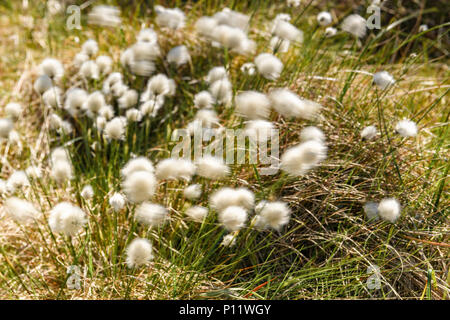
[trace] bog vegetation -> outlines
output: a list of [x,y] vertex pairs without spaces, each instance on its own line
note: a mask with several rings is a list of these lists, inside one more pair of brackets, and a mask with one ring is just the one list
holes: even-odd
[[[1,5],[0,106],[1,167],[0,256],[0,298],[105,299],[311,299],[362,298],[393,299],[447,299],[449,294],[448,155],[448,22],[423,23],[437,8],[421,8],[386,17],[390,9],[373,0],[382,12],[381,29],[367,29],[368,14],[347,3],[337,5],[323,1],[176,1],[159,3],[110,1],[81,8],[78,26],[67,1],[7,1]],[[179,158],[171,151],[178,144],[177,133],[216,135],[216,143],[227,138],[224,132],[241,129],[248,138],[245,149],[255,142],[280,151],[272,174],[261,174],[262,163],[228,163],[222,154],[202,152],[200,156],[190,149]],[[360,1],[365,9],[371,3]]]

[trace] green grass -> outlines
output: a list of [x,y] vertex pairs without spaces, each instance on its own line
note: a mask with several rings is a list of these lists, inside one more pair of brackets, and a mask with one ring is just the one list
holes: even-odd
[[[7,43],[0,52],[1,109],[10,101],[20,101],[26,110],[16,129],[22,136],[23,151],[3,141],[0,150],[4,156],[1,175],[5,180],[13,169],[24,169],[31,163],[42,165],[44,174],[21,196],[31,201],[44,213],[38,223],[31,226],[16,225],[7,217],[0,219],[0,298],[105,299],[366,299],[448,299],[449,236],[448,159],[448,92],[450,87],[447,57],[435,53],[446,49],[439,40],[407,29],[401,24],[436,11],[430,8],[422,12],[412,12],[388,22],[394,27],[371,33],[360,43],[345,33],[326,39],[314,20],[319,8],[307,4],[290,9],[264,1],[227,1],[228,6],[252,16],[249,36],[257,41],[257,52],[269,52],[267,37],[255,31],[264,29],[277,13],[288,12],[305,35],[304,43],[276,55],[285,63],[282,75],[275,83],[258,76],[243,76],[239,69],[244,62],[253,60],[211,46],[196,36],[193,25],[199,16],[212,14],[225,6],[218,1],[174,2],[165,6],[179,5],[187,13],[187,27],[173,34],[155,27],[163,53],[175,45],[186,44],[192,56],[192,65],[176,69],[159,60],[156,71],[164,73],[177,82],[177,95],[168,99],[157,117],[128,127],[125,140],[108,143],[87,118],[74,119],[75,135],[59,136],[44,127],[48,116],[39,97],[30,89],[37,74],[33,70],[14,91],[24,71],[33,69],[45,56],[55,56],[66,64],[65,87],[73,86],[73,71],[67,67],[86,39],[93,38],[99,42],[100,54],[110,55],[115,61],[114,70],[123,72],[129,86],[141,91],[146,79],[132,77],[119,63],[120,52],[133,43],[142,23],[153,24],[152,2],[136,1],[135,5],[122,7],[123,24],[119,30],[93,28],[86,25],[84,16],[82,30],[66,31],[64,14],[48,17],[42,4],[23,11],[15,1],[7,1],[0,11],[8,21],[1,21],[0,32]],[[289,87],[303,97],[324,105],[318,121],[291,120],[272,113],[271,119],[280,131],[280,151],[298,143],[300,130],[307,125],[317,125],[326,133],[329,158],[319,167],[303,178],[290,178],[280,172],[274,176],[259,176],[252,165],[232,165],[232,175],[224,181],[210,182],[196,176],[192,182],[204,184],[205,191],[196,204],[207,206],[209,193],[221,186],[246,186],[254,192],[257,200],[278,199],[288,202],[293,212],[290,224],[279,232],[245,228],[236,235],[236,245],[229,248],[219,246],[226,232],[217,222],[217,214],[212,209],[203,224],[192,223],[183,215],[190,203],[182,197],[184,182],[161,182],[154,201],[169,208],[171,220],[162,227],[149,230],[133,220],[135,206],[130,205],[116,214],[108,204],[108,197],[120,189],[120,170],[133,154],[147,156],[155,163],[169,156],[174,143],[169,140],[174,129],[185,127],[194,117],[193,96],[208,87],[203,78],[213,66],[227,66],[234,91],[255,90],[266,92],[275,87]],[[82,232],[71,238],[52,233],[47,222],[49,210],[58,202],[67,200],[79,205],[88,214],[88,223]],[[395,224],[367,221],[362,210],[364,202],[395,196],[402,204],[402,218]],[[71,183],[59,187],[49,176],[49,151],[62,144],[70,150],[75,176]],[[125,263],[125,247],[136,237],[149,238],[155,248],[155,259],[147,266],[129,270]],[[372,77],[360,71],[373,73],[381,69],[389,71],[398,80],[394,88],[382,92],[372,85]],[[420,130],[417,138],[402,139],[393,133],[395,123],[404,117],[416,121]],[[379,265],[382,278],[381,290],[369,290],[366,285],[368,265]],[[222,126],[239,129],[243,122],[229,109],[217,106]],[[69,290],[66,285],[69,265],[81,266],[81,290]],[[376,141],[362,142],[358,132],[368,124],[375,124],[382,133]],[[84,184],[91,184],[95,192],[94,198],[87,202],[79,194]],[[33,28],[22,27],[19,16],[31,16],[35,19]],[[102,80],[80,86],[91,92],[101,88]],[[443,30],[439,37],[448,36],[448,24],[430,27],[430,31]],[[341,4],[335,11],[340,19],[351,11]],[[20,40],[17,48],[7,39],[17,33]]]

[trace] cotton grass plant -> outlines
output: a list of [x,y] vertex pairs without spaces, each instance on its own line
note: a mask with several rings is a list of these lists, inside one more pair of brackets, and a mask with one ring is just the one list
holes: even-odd
[[[0,136],[2,140],[2,203],[0,279],[2,298],[248,298],[252,299],[341,298],[421,298],[427,283],[426,270],[432,269],[436,278],[429,298],[448,298],[445,263],[448,256],[445,181],[449,166],[444,161],[448,114],[442,111],[447,99],[446,71],[428,59],[428,50],[437,45],[429,39],[405,37],[409,44],[422,44],[424,49],[410,47],[416,57],[397,57],[401,45],[390,43],[378,51],[383,35],[404,36],[398,25],[373,33],[366,29],[365,18],[338,7],[330,13],[293,1],[282,5],[229,2],[227,7],[207,0],[178,7],[166,5],[143,8],[93,7],[82,30],[65,31],[63,15],[42,18],[40,8],[21,9],[25,15],[46,23],[33,25],[32,39],[22,47],[37,54],[26,67],[26,76],[7,81],[10,89],[1,103]],[[244,129],[260,141],[268,129],[279,129],[281,170],[272,176],[259,175],[258,165],[227,163],[220,157],[207,156],[191,160],[172,157],[172,133],[182,128],[192,133],[198,130]],[[365,284],[367,266],[374,264],[380,266],[383,289],[371,292]],[[81,267],[81,290],[70,290],[66,285],[69,265]],[[427,67],[436,69],[436,74],[427,75]],[[13,21],[12,10],[2,8]]]

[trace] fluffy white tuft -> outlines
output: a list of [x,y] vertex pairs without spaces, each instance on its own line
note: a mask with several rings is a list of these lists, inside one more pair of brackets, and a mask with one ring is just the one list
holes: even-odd
[[247,212],[245,209],[238,206],[229,206],[219,213],[219,222],[229,231],[237,231],[243,228],[247,219]]
[[264,120],[251,120],[246,123],[245,130],[245,134],[250,137],[256,142],[265,142],[271,139],[272,133],[273,128],[274,130],[274,126],[272,122]]
[[169,158],[161,161],[157,164],[156,169],[156,175],[159,180],[175,180],[182,179],[188,181],[190,181],[192,177],[195,173],[196,168],[192,161],[186,159],[178,158]]
[[352,14],[345,18],[341,25],[342,30],[343,30],[351,34],[356,37],[361,38],[365,36],[367,29],[367,23],[365,19],[359,15],[357,14]]
[[322,26],[326,26],[331,24],[333,19],[332,20],[332,16],[329,12],[323,11],[317,15],[317,19],[318,23]]
[[150,227],[157,227],[163,225],[168,218],[168,212],[166,208],[160,205],[148,202],[144,202],[139,205],[136,209],[134,218],[140,223],[146,225]]
[[207,91],[202,91],[198,93],[197,93],[194,98],[194,105],[199,108],[203,109],[204,108],[212,108],[212,104],[214,103],[214,100],[210,93]]
[[28,223],[33,221],[36,219],[39,212],[38,211],[31,202],[17,198],[18,197],[13,197],[6,199],[4,206],[6,213],[14,220],[20,223]]
[[148,239],[139,238],[135,238],[126,249],[126,263],[129,268],[134,268],[148,263],[154,258],[153,253],[153,249],[151,244]]
[[200,184],[194,184],[186,187],[183,192],[185,198],[190,199],[188,200],[193,200],[197,199],[201,196],[202,192],[202,188]]
[[167,61],[172,64],[175,64],[176,66],[180,66],[189,62],[191,59],[189,52],[186,46],[183,45],[172,48],[168,53],[167,56]]
[[116,117],[106,123],[104,130],[104,133],[107,139],[112,140],[120,140],[124,138],[125,134],[126,121],[124,121],[124,119],[120,117]]
[[277,201],[273,202],[265,202],[260,206],[259,211],[260,220],[257,224],[268,226],[276,230],[280,230],[282,226],[283,226],[289,223],[290,215],[290,210],[286,203],[281,201]]
[[401,207],[399,202],[394,198],[386,198],[382,200],[381,200],[379,204],[378,205],[378,215],[384,220],[386,220],[392,223],[393,223],[400,217],[401,211]]
[[395,130],[396,132],[397,133],[403,137],[414,137],[416,136],[418,131],[416,123],[410,120],[405,119],[400,121],[396,124]]
[[232,97],[232,85],[230,81],[226,78],[224,78],[214,82],[210,85],[209,90],[211,94],[216,101],[221,104],[227,105],[231,103]]
[[281,168],[291,176],[301,176],[307,173],[311,169],[316,166],[321,162],[326,159],[327,148],[322,142],[311,140],[302,143],[296,146],[292,147],[285,151],[281,158]]
[[85,185],[80,193],[80,194],[85,200],[89,200],[93,198],[94,194],[94,191],[91,185]]
[[69,236],[74,236],[87,222],[85,213],[82,209],[68,202],[61,202],[54,207],[50,212],[49,223],[50,227],[53,232],[62,233]]
[[371,140],[375,138],[376,138],[378,131],[377,133],[377,128],[373,125],[372,125],[365,127],[360,134],[362,139],[365,140]]
[[374,202],[367,202],[364,206],[363,208],[366,215],[369,220],[377,220],[379,219],[378,210],[378,203]]
[[121,176],[126,177],[137,171],[146,171],[150,173],[154,173],[154,167],[152,163],[148,158],[142,156],[130,160],[128,161],[121,171]]
[[270,99],[275,110],[283,116],[288,117],[302,118],[308,120],[312,120],[317,114],[321,108],[321,105],[312,101],[303,99],[302,100],[299,96],[288,89],[283,88],[279,88],[272,91],[269,95]]
[[223,159],[218,157],[208,156],[203,156],[202,158],[196,161],[197,170],[197,174],[202,177],[209,179],[216,180],[221,179],[229,175],[230,171],[229,167],[224,163]]
[[300,135],[300,139],[302,142],[311,141],[311,140],[321,142],[325,142],[325,136],[322,130],[314,126],[308,126],[301,130]]
[[196,222],[197,222],[201,223],[206,217],[208,213],[208,209],[204,207],[200,206],[195,206],[188,208],[186,211],[186,215],[191,219]]
[[119,193],[115,192],[109,199],[109,203],[115,212],[119,212],[120,210],[124,208],[125,204],[125,199],[123,195]]
[[266,95],[262,93],[255,91],[246,91],[236,96],[235,100],[236,104],[236,113],[242,116],[253,120],[256,119],[266,119],[270,114],[270,101]]
[[382,71],[375,73],[373,76],[373,82],[379,87],[383,90],[384,90],[391,86],[395,83],[395,80],[392,75],[391,75],[386,71]]
[[219,212],[230,206],[239,206],[244,208],[250,211],[254,206],[254,194],[249,190],[245,188],[231,189],[233,188],[225,187],[216,191],[211,195],[210,200],[210,206]]
[[270,80],[274,80],[278,79],[283,69],[283,63],[276,57],[271,54],[267,53],[262,53],[255,58],[254,62],[259,73],[265,78]]
[[130,202],[137,203],[145,201],[150,199],[154,196],[157,186],[157,182],[155,176],[151,173],[147,171],[136,171],[126,176],[123,182],[123,190],[127,198]]

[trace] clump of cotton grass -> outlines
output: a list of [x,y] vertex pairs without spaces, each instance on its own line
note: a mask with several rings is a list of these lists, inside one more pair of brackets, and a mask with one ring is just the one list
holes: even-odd
[[117,192],[115,192],[109,199],[109,205],[113,208],[114,212],[118,212],[124,208],[126,203],[125,198],[123,195]]
[[400,216],[401,212],[401,207],[399,201],[394,198],[386,198],[382,200],[381,200],[379,204],[378,205],[378,213],[379,217],[383,219],[392,223],[395,223]]
[[147,171],[136,171],[126,176],[122,184],[123,190],[127,198],[130,202],[137,203],[149,200],[154,196],[156,189],[157,185],[157,181],[154,174]]
[[309,140],[298,145],[290,148],[286,150],[283,154],[281,158],[281,169],[287,173],[292,176],[300,176],[304,175],[311,169],[315,167],[319,164],[326,159],[327,151],[327,147],[321,142],[313,140]]
[[202,188],[200,184],[194,184],[186,187],[183,191],[184,197],[190,200],[194,200],[199,199],[202,193]]
[[375,73],[373,76],[373,81],[380,89],[384,90],[388,88],[393,85],[394,85],[395,81],[395,80],[392,75],[391,75],[386,71],[382,71]]
[[130,70],[133,74],[141,76],[149,76],[155,71],[155,67],[154,60],[158,58],[161,54],[160,49],[157,43],[143,42],[137,42],[131,47],[125,50],[122,54],[120,59],[123,66]]
[[254,51],[255,45],[253,41],[248,38],[246,33],[242,30],[238,28],[225,25],[217,25],[212,32],[212,39],[222,46],[230,50],[235,51],[241,54],[249,54]]
[[247,219],[247,212],[245,209],[238,206],[229,206],[223,210],[219,212],[218,218],[220,223],[229,231],[233,232],[238,231],[244,227]]
[[45,58],[41,63],[39,67],[41,75],[46,75],[55,82],[59,82],[62,78],[64,75],[64,68],[62,64],[59,60],[52,58]]
[[151,28],[144,28],[143,30],[142,28],[136,38],[138,42],[143,42],[156,43],[158,40],[158,36],[156,32]]
[[128,122],[138,122],[142,120],[142,115],[141,111],[135,108],[131,108],[126,111],[126,118]]
[[191,59],[189,52],[186,46],[182,45],[173,48],[169,51],[166,58],[169,63],[174,65],[178,67],[189,62]]
[[269,121],[263,120],[250,120],[252,121],[247,121],[245,127],[245,135],[246,135],[252,138],[256,142],[267,142],[272,136],[272,131],[275,129],[273,123]]
[[177,180],[181,179],[186,181],[190,181],[192,177],[195,173],[196,169],[195,165],[191,161],[187,159],[177,158],[168,158],[159,162],[156,167],[156,177],[160,180]]
[[98,44],[95,40],[91,39],[89,39],[83,43],[81,50],[81,52],[89,56],[90,57],[94,56],[98,53],[99,47],[98,49]]
[[285,39],[282,39],[276,36],[275,36],[271,38],[270,43],[270,49],[275,52],[279,52],[284,53],[288,52],[290,45],[290,41]]
[[235,112],[239,115],[253,120],[258,119],[265,119],[269,117],[270,111],[270,101],[268,97],[264,94],[256,91],[246,91],[237,95],[235,99],[236,107]]
[[168,78],[165,74],[157,74],[148,80],[146,89],[142,95],[140,101],[148,101],[156,97],[160,97],[169,96],[173,95],[175,90],[173,80]]
[[312,120],[317,114],[321,108],[321,105],[312,101],[300,98],[299,96],[288,89],[284,88],[280,88],[270,91],[269,97],[272,103],[273,108],[280,114],[285,117],[289,117],[302,118],[308,120]]
[[226,70],[223,66],[216,66],[218,67],[213,67],[208,73],[205,79],[205,81],[209,84],[211,84],[219,80],[226,79],[228,79],[228,74]]
[[142,156],[129,160],[126,164],[121,170],[121,174],[124,178],[130,175],[135,172],[141,171],[145,171],[150,173],[154,173],[154,167],[152,163],[148,158]]
[[126,250],[126,263],[129,268],[135,268],[149,263],[154,258],[153,253],[153,249],[151,244],[148,239],[139,238],[135,238],[129,245]]
[[365,140],[371,140],[375,139],[378,133],[377,129],[374,125],[370,125],[370,126],[365,127],[361,132],[360,134],[362,139]]
[[344,19],[341,25],[341,29],[349,33],[358,38],[362,38],[366,35],[367,27],[367,23],[365,19],[361,16],[357,14],[354,14],[350,15]]
[[202,109],[205,108],[205,109],[212,108],[212,106],[214,102],[214,100],[210,93],[207,91],[201,91],[194,96],[194,105],[197,107]]
[[213,33],[214,29],[218,24],[217,20],[211,17],[207,16],[203,16],[198,19],[195,24],[195,28],[197,32],[198,33],[203,36],[209,38],[213,38]]
[[370,220],[371,220],[375,221],[379,219],[378,208],[378,203],[370,201],[371,202],[367,202],[363,207],[364,213],[365,211],[366,217]]
[[194,134],[194,130],[198,128],[211,128],[215,125],[219,125],[219,120],[217,114],[214,110],[208,109],[199,109],[194,118],[194,122],[191,122],[188,126],[188,131],[192,134],[190,135]]
[[90,59],[89,55],[85,54],[87,53],[79,52],[74,57],[73,61],[73,65],[78,69],[80,68],[82,64]]
[[214,180],[222,179],[229,175],[230,171],[229,167],[227,166],[221,158],[212,156],[204,156],[196,161],[197,175],[198,175],[204,178]]
[[48,107],[55,108],[59,108],[62,106],[61,101],[62,91],[59,87],[55,87],[55,86],[50,88],[43,93],[42,97],[44,104]]
[[66,93],[66,97],[64,105],[64,109],[65,109],[69,112],[72,117],[75,117],[83,115],[85,111],[84,106],[85,108],[85,103],[88,97],[88,93],[84,90],[79,88],[70,88]]
[[271,54],[267,53],[262,53],[255,58],[254,62],[259,73],[265,78],[269,80],[274,80],[278,79],[283,69],[283,64],[278,58]]
[[59,184],[61,184],[73,178],[72,170],[72,166],[69,160],[65,160],[59,159],[57,160],[52,162],[50,174],[53,180]]
[[87,111],[87,115],[92,118],[98,115],[101,109],[106,106],[105,98],[103,94],[99,91],[95,91],[88,95],[86,102],[85,100],[84,104],[83,109]]
[[33,87],[36,92],[41,95],[48,90],[53,87],[53,83],[49,76],[45,75],[40,75],[35,81]]
[[289,22],[282,19],[276,19],[273,24],[273,26],[272,33],[278,38],[292,42],[302,43],[303,41],[303,32],[297,28]]
[[255,64],[251,62],[247,62],[242,65],[240,69],[242,73],[243,73],[250,76],[254,75],[256,72],[256,68]]
[[328,37],[332,37],[336,35],[337,33],[337,29],[332,27],[327,27],[325,30],[325,36]]
[[263,201],[258,204],[255,208],[255,210],[258,214],[258,220],[256,224],[258,228],[264,228],[268,227],[272,228],[276,230],[280,230],[282,226],[283,226],[289,223],[291,213],[289,208],[286,203],[281,201],[277,201],[271,202]]
[[249,16],[237,11],[232,10],[228,8],[224,8],[222,11],[218,12],[213,15],[213,19],[215,19],[219,25],[226,25],[231,27],[238,28],[245,31],[248,28],[249,24],[250,17]]
[[8,117],[14,121],[17,121],[18,119],[21,115],[23,111],[21,104],[13,102],[9,102],[5,107],[5,112]]
[[139,109],[143,117],[147,116],[154,117],[156,116],[159,110],[160,110],[164,103],[164,96],[159,96],[150,99],[142,103],[139,107]]
[[6,213],[15,221],[19,223],[24,224],[35,221],[39,213],[38,211],[31,202],[15,197],[12,197],[5,200],[4,206]]
[[80,73],[81,77],[85,79],[85,80],[94,79],[96,80],[99,79],[99,74],[100,74],[98,66],[95,61],[91,60],[87,60],[89,61],[82,62],[84,63],[81,65],[79,73]]
[[318,23],[322,26],[327,26],[331,24],[333,19],[332,20],[332,16],[329,12],[323,11],[317,15],[317,19]]
[[395,132],[398,134],[403,137],[414,137],[417,135],[418,131],[416,123],[410,120],[404,119],[396,123]]
[[8,118],[0,118],[0,138],[4,139],[8,139],[9,137],[10,132],[12,131],[14,127],[14,123]]
[[225,235],[223,239],[222,238],[221,246],[227,247],[231,247],[235,245],[236,243],[236,236],[233,232],[232,234],[229,234]]
[[82,197],[86,200],[90,200],[92,199],[94,195],[94,191],[91,185],[85,185],[81,191],[80,193],[81,197]]
[[135,220],[142,224],[146,225],[150,227],[156,227],[160,226],[164,224],[168,218],[168,212],[166,208],[158,204],[148,202],[144,202],[137,207],[135,213],[135,217],[134,215]]
[[99,5],[94,7],[89,13],[88,16],[88,23],[101,26],[111,27],[115,27],[121,24],[120,11],[119,9],[113,6]]
[[116,117],[106,123],[104,130],[104,134],[107,139],[110,140],[120,140],[124,139],[125,135],[126,122],[123,118],[119,117]]
[[103,55],[99,56],[98,56],[95,61],[98,67],[99,73],[102,75],[108,75],[111,73],[112,69],[112,65],[113,61],[112,60],[109,56]]
[[50,211],[49,224],[52,231],[58,233],[62,233],[68,236],[74,236],[87,223],[86,215],[82,209],[68,202],[62,202],[53,207],[54,208]]
[[137,105],[139,95],[137,91],[133,89],[130,89],[123,93],[123,94],[117,101],[120,109],[128,109],[132,107]]
[[112,72],[114,73],[110,73],[107,78],[103,81],[102,87],[102,91],[105,95],[109,95],[111,92],[112,86],[114,86],[116,84],[122,84],[123,82],[123,76],[121,73],[117,72]]
[[300,139],[302,142],[311,141],[311,140],[321,142],[325,142],[325,135],[322,130],[314,126],[308,126],[301,130],[300,135]]
[[200,206],[195,206],[191,207],[186,210],[186,214],[191,220],[195,222],[202,223],[206,217],[208,213],[208,209],[204,207]]
[[211,84],[209,88],[209,91],[217,103],[221,104],[226,105],[226,106],[230,104],[232,99],[232,87],[231,83],[228,79],[224,78],[216,81]]
[[159,26],[175,30],[185,27],[185,16],[183,12],[178,8],[165,8],[159,5],[154,7],[157,14],[156,22]]
[[20,189],[30,186],[30,183],[28,178],[25,172],[21,170],[15,170],[10,176],[7,181],[6,185],[9,192],[13,193]]
[[210,197],[209,201],[212,208],[219,212],[230,206],[238,206],[250,211],[254,206],[254,194],[249,190],[245,188],[240,188],[234,189],[227,187],[223,187],[214,192]]

